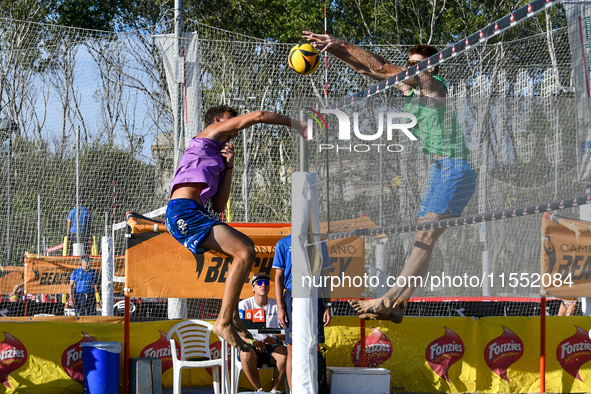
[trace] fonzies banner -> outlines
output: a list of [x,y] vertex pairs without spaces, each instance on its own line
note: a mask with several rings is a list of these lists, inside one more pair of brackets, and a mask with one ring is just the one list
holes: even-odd
[[563,3],[568,20],[569,39],[572,57],[572,66],[576,99],[577,135],[577,153],[578,175],[579,181],[591,182],[591,84],[590,80],[591,62],[591,2],[584,2],[567,1]]
[[[475,320],[467,317],[418,318],[407,317],[400,325],[380,320],[367,332],[366,343],[367,366],[377,368],[385,368],[391,371],[390,382],[391,392],[453,392],[520,393],[539,392],[540,317],[494,317]],[[3,323],[0,332],[0,393],[83,393],[82,378],[82,342],[99,341],[123,341],[123,324],[88,324],[53,322]],[[551,334],[546,341],[546,392],[591,392],[591,358],[588,335],[591,323],[587,317],[548,317],[547,328]],[[172,368],[170,347],[165,334],[179,321],[161,321],[146,323],[131,323],[130,357],[156,357],[162,360],[162,379],[164,387],[172,387]],[[360,330],[358,317],[335,317],[326,330],[327,366],[356,367],[360,365]],[[211,374],[206,369],[192,369],[183,373],[183,386],[212,386]],[[261,371],[261,383],[268,392],[271,386],[271,370]],[[209,344],[213,357],[217,357],[220,351],[218,338],[212,334]],[[243,373],[239,387],[253,389]],[[121,358],[120,383],[123,384],[123,362]]]
[[543,215],[542,229],[541,262],[541,271],[537,284],[541,289],[541,294],[563,298],[568,297],[591,296],[591,222],[567,218],[556,215],[551,216],[548,212]]
[[[134,297],[215,298],[222,299],[226,277],[232,260],[221,253],[209,252],[197,255],[192,254],[169,234],[164,225],[147,220],[131,217],[128,221],[130,233],[126,255],[126,286],[129,290],[126,295]],[[231,223],[237,230],[249,236],[255,242],[256,259],[250,275],[261,272],[271,276],[271,289],[274,285],[274,276],[271,271],[275,252],[275,245],[282,238],[290,234],[291,229],[289,224]],[[363,240],[357,237],[327,242],[332,265],[330,275],[363,276],[365,268]],[[243,287],[240,298],[246,298],[253,295],[249,279]],[[357,287],[358,294],[351,294],[351,290],[347,289],[346,297],[359,298],[365,289]],[[332,298],[341,297],[336,293]]]

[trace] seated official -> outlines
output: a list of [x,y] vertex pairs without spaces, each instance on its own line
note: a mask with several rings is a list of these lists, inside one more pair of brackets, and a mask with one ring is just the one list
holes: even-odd
[[[245,374],[257,392],[264,392],[261,386],[258,371],[263,365],[274,366],[272,390],[269,392],[276,394],[282,393],[279,389],[284,381],[286,370],[286,366],[287,348],[280,342],[285,339],[283,335],[256,334],[252,340],[242,338],[251,345],[252,349],[248,352],[240,352],[239,357]],[[270,289],[270,276],[263,274],[255,274],[251,282],[253,292],[254,296],[239,302],[238,308],[242,310],[265,309],[266,328],[279,328],[279,324],[277,316],[277,305],[276,300],[268,297]]]

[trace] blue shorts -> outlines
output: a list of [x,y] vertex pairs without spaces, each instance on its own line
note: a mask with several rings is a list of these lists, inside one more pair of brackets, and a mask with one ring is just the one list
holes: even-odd
[[216,225],[225,224],[209,214],[205,208],[195,201],[191,199],[175,199],[169,201],[167,208],[165,220],[166,228],[173,237],[193,253],[201,254],[209,250],[200,246],[208,236],[212,228]]
[[[286,344],[292,344],[292,297],[291,290],[287,289],[286,288],[284,296],[284,303],[288,317],[289,325],[285,328]],[[325,337],[323,317],[325,308],[324,301],[322,298],[318,298],[318,327],[317,334],[318,338],[318,343],[325,343]]]
[[474,193],[476,186],[476,172],[470,165],[467,159],[442,159],[436,161],[430,168],[430,176],[427,182],[423,195],[418,216],[421,217],[425,216],[426,212],[430,212],[443,215],[449,212],[453,216],[460,216]]

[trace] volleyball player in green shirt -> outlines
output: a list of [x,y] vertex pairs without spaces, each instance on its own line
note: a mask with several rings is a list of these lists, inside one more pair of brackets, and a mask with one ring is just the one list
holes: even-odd
[[[460,215],[474,193],[476,185],[476,175],[469,163],[470,152],[467,148],[453,108],[447,102],[447,88],[442,78],[437,75],[438,67],[434,67],[394,86],[408,97],[404,112],[412,113],[417,119],[417,125],[409,130],[419,139],[423,151],[431,160],[430,175],[423,195],[418,214],[420,222],[432,222]],[[369,76],[380,81],[392,77],[406,69],[392,64],[383,57],[332,36],[304,31],[304,37],[316,48],[334,55],[360,74]],[[403,287],[394,286],[381,298],[369,300],[349,300],[362,319],[386,319],[400,324],[409,298],[415,290],[415,282],[407,280],[407,286]],[[412,252],[400,275],[407,278],[411,276],[426,276],[432,252],[436,242],[446,228],[436,228],[417,232]],[[407,67],[413,66],[438,52],[434,47],[424,44],[413,46],[408,52],[409,60]]]

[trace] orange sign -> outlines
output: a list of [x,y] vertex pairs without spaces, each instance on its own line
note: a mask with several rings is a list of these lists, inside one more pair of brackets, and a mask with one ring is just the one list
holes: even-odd
[[[24,278],[25,284],[25,292],[30,293],[55,294],[62,293],[68,293],[70,285],[70,280],[73,270],[80,267],[80,257],[72,256],[63,257],[59,256],[44,256],[34,255],[26,253],[25,258]],[[123,256],[117,256],[115,259],[115,276],[122,276],[124,260]],[[101,257],[91,258],[89,267],[96,270],[100,278],[101,264]],[[122,292],[122,284],[115,283],[115,292]]]
[[0,294],[8,294],[12,293],[14,286],[19,284],[24,281],[24,267],[7,266],[0,268]]
[[544,213],[542,228],[541,268],[539,283],[543,295],[552,296],[563,298],[568,297],[591,296],[591,235],[588,230],[591,223],[584,221],[557,216],[553,216],[554,222],[550,218],[550,213]]
[[[228,271],[233,260],[221,253],[211,252],[200,254],[193,254],[170,235],[164,225],[136,218],[129,218],[128,223],[131,229],[126,256],[126,295],[136,297],[213,298],[222,299]],[[244,284],[240,298],[252,297],[252,289],[250,285],[250,279],[254,273],[264,273],[271,276],[270,288],[274,287],[274,276],[271,272],[276,242],[291,233],[290,224],[269,224],[247,223],[245,224],[231,224],[239,231],[249,236],[255,244],[256,257],[251,274]]]
[[[127,290],[126,295],[136,297],[191,298],[222,298],[226,279],[232,260],[221,253],[209,252],[202,254],[193,254],[170,235],[163,224],[132,217],[128,221],[131,232],[128,242],[125,273]],[[291,228],[289,224],[232,223],[231,226],[250,237],[255,243],[256,258],[249,277],[245,282],[240,295],[241,300],[253,295],[249,279],[256,273],[264,273],[271,276],[270,288],[274,288],[274,275],[272,268],[275,251],[275,246],[280,239],[290,234]],[[332,266],[329,271],[331,276],[356,276],[363,277],[365,271],[364,248],[364,240],[358,237],[331,241],[327,243]],[[363,287],[349,287],[338,288],[331,294],[331,298],[360,298],[365,290]]]

